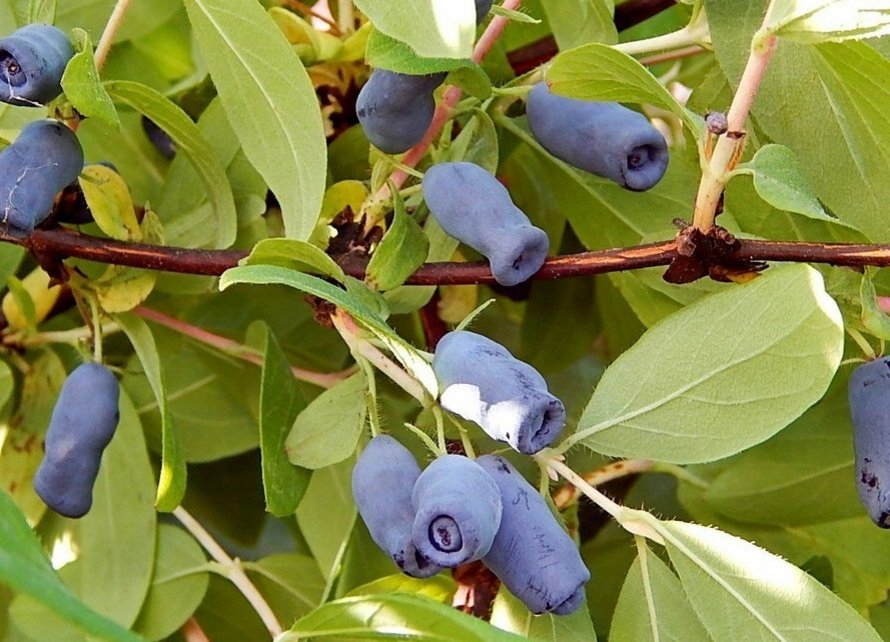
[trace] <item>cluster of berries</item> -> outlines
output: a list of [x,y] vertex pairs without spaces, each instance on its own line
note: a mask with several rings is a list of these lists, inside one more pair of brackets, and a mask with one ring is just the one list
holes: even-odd
[[412,577],[425,578],[467,562],[481,560],[534,613],[570,614],[584,602],[584,586],[591,577],[574,543],[553,515],[542,497],[506,459],[495,455],[486,455],[474,460],[458,455],[446,455],[437,459],[422,472],[410,451],[389,436],[376,436],[368,445],[353,472],[352,486],[358,509],[375,543],[390,556],[403,572]]
[[[0,152],[0,220],[11,235],[27,237],[36,226],[51,214],[57,193],[75,182],[83,167],[84,157],[82,149],[74,133],[61,122],[51,119],[33,121],[25,126],[14,143]],[[61,81],[66,65],[75,53],[70,42],[62,31],[50,25],[31,24],[0,40],[0,101],[18,106],[41,107],[62,93]]]
[[[482,560],[533,613],[570,614],[584,602],[584,584],[591,578],[574,543],[540,495],[506,459],[490,454],[474,460],[458,455],[446,455],[435,460],[422,472],[411,453],[390,436],[376,436],[364,450],[353,472],[352,487],[358,509],[375,541],[407,575],[423,578],[468,562]],[[447,334],[438,344],[432,365],[442,389],[441,403],[444,408],[478,424],[490,437],[507,442],[520,453],[533,454],[552,443],[563,430],[566,413],[561,401],[548,392],[545,381],[534,368],[512,356],[503,346],[473,332],[457,331]]]

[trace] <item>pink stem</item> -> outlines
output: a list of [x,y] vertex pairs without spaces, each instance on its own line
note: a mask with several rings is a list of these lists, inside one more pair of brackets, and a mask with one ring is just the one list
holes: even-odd
[[[263,359],[260,355],[247,351],[243,345],[233,340],[215,334],[181,320],[144,306],[138,306],[132,311],[137,315],[224,352],[231,354],[245,361],[263,366]],[[330,388],[347,377],[351,370],[332,373],[320,373],[292,366],[291,371],[295,379],[307,382],[325,388]]]

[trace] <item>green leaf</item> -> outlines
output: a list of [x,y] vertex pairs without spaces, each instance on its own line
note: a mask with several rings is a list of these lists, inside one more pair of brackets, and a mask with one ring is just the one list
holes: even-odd
[[872,0],[845,0],[841,2],[834,0],[780,0],[773,3],[759,34],[759,39],[771,34],[806,43],[814,43],[878,37],[890,33],[890,7],[884,2]]
[[711,638],[705,630],[684,593],[679,580],[663,561],[649,550],[647,544],[642,544],[639,554],[629,570],[621,591],[612,621],[609,638],[610,642],[638,642],[666,640],[681,640],[685,642],[710,642]]
[[[253,450],[259,446],[258,406],[261,373],[258,367],[228,353],[210,349],[188,337],[158,325],[151,325],[158,353],[164,355],[163,368],[167,399],[166,412],[175,419],[176,439],[183,458],[188,462],[208,462]],[[158,404],[149,380],[142,372],[137,357],[131,356],[127,368],[134,373],[123,380],[134,398],[155,449],[162,448],[164,414],[162,406]],[[224,332],[243,332],[238,304],[237,298],[224,296],[211,298],[207,305],[216,310],[206,318],[202,313],[190,319],[200,325]],[[302,328],[302,332],[318,338],[311,328]],[[287,312],[296,315],[293,306],[286,306]],[[279,297],[287,291],[278,291]],[[262,312],[258,318],[267,318]]]
[[502,585],[493,604],[490,623],[494,626],[505,631],[519,635],[531,640],[547,642],[596,642],[597,638],[586,601],[573,613],[567,616],[549,614],[533,615],[524,604]]
[[318,102],[311,82],[300,60],[275,23],[259,3],[239,0],[184,0],[194,33],[229,120],[247,157],[263,177],[281,205],[287,237],[307,240],[313,231],[319,214],[326,181],[326,142]]
[[675,521],[663,522],[649,516],[648,521],[664,539],[671,560],[678,573],[685,592],[703,624],[715,640],[746,639],[802,641],[825,639],[868,641],[881,639],[870,625],[850,606],[804,571],[750,543],[712,528]]
[[389,290],[402,284],[427,258],[429,251],[429,242],[414,218],[408,215],[401,197],[395,190],[394,195],[394,211],[392,224],[373,254],[368,266],[366,279],[372,287],[381,290]]
[[793,421],[824,394],[840,362],[843,348],[843,325],[836,303],[826,294],[820,273],[807,265],[773,269],[749,284],[732,287],[704,298],[656,324],[645,335],[606,370],[580,420],[578,432],[563,445],[579,442],[603,454],[649,458],[677,463],[704,462],[726,457],[767,439]]
[[117,315],[116,319],[130,340],[142,365],[161,413],[162,433],[162,459],[160,475],[155,503],[158,510],[168,512],[176,508],[180,503],[185,494],[187,469],[177,438],[172,415],[169,410],[165,379],[155,341],[150,329],[143,319],[130,313]]
[[329,581],[340,570],[335,567],[345,546],[347,546],[357,521],[357,512],[352,493],[350,480],[355,463],[355,458],[350,458],[342,462],[314,472],[305,495],[296,512],[299,527],[324,578]]
[[138,415],[126,392],[120,394],[120,421],[114,437],[104,453],[95,488],[92,508],[80,522],[80,556],[78,560],[83,568],[78,592],[88,605],[119,623],[129,626],[136,620],[150,585],[155,555],[156,514],[152,504],[154,477]]
[[[214,247],[217,242],[217,233],[213,205],[208,200],[205,190],[196,190],[195,185],[201,181],[198,173],[188,158],[177,154],[172,161],[160,197],[152,201],[152,205],[165,224],[165,234],[172,245],[187,247]],[[220,165],[224,167],[232,190],[238,218],[237,224],[240,229],[251,223],[249,218],[255,210],[258,217],[265,211],[267,187],[255,169],[247,162],[236,135],[227,118],[220,99],[215,97],[203,111],[197,123],[198,128],[212,150]]]
[[561,52],[584,44],[593,43],[615,44],[619,39],[613,18],[614,5],[612,0],[543,0],[542,6]]
[[325,391],[310,403],[297,417],[287,438],[285,449],[292,465],[314,470],[338,463],[353,454],[366,421],[368,383],[364,374],[360,371]]
[[356,0],[355,4],[371,21],[376,29],[397,40],[403,41],[420,56],[431,58],[469,58],[472,52],[476,32],[474,3],[469,0],[456,0],[446,3],[429,0],[417,0],[407,3],[388,0]]
[[[61,360],[53,350],[46,348],[36,352],[30,359],[28,371],[21,380],[20,401],[6,431],[0,447],[0,489],[8,493],[30,523],[36,524],[48,508],[34,491],[33,478],[44,456],[42,436],[46,430],[57,398],[68,374]],[[8,381],[4,376],[4,388],[12,383],[11,373]]]
[[288,434],[297,416],[306,406],[306,401],[293,379],[288,362],[271,330],[264,323],[265,345],[260,395],[260,419],[259,423],[264,492],[266,500],[266,510],[277,516],[285,516],[293,514],[308,486],[310,474],[307,470],[293,466],[289,463],[285,445]]
[[692,135],[699,139],[703,136],[703,121],[699,116],[682,106],[664,86],[641,64],[633,58],[606,45],[595,43],[581,46],[559,54],[546,72],[545,77],[553,92],[580,99],[654,104],[679,116]]
[[282,553],[265,557],[255,562],[242,562],[245,568],[251,576],[258,589],[265,596],[276,613],[282,613],[281,620],[290,622],[314,609],[321,602],[326,583],[315,560],[311,556],[291,553]]
[[149,592],[135,625],[134,629],[150,640],[161,640],[175,633],[195,611],[205,596],[209,582],[209,573],[206,567],[206,559],[202,550],[195,540],[183,530],[170,524],[161,524],[158,529],[154,574]]
[[861,320],[866,330],[875,336],[885,341],[890,339],[890,317],[879,307],[876,290],[870,272],[866,271],[861,280],[860,289]]
[[250,254],[238,264],[243,265],[273,265],[301,272],[305,272],[333,278],[341,283],[345,282],[346,276],[341,267],[327,254],[317,247],[305,241],[280,238],[269,238],[262,240],[254,246]]
[[[28,8],[28,23],[31,24],[35,23],[52,24],[54,23],[57,4],[57,0],[30,0]],[[1,20],[0,24],[3,24]]]
[[[450,604],[455,592],[457,585],[450,575],[441,573],[428,578],[420,579],[408,576],[403,573],[397,573],[384,576],[350,590],[346,597],[396,592],[403,593],[421,594],[444,604]],[[387,562],[391,564],[391,560],[387,556]]]
[[125,180],[114,170],[103,165],[96,164],[85,167],[78,180],[88,207],[96,223],[103,232],[112,238],[120,240],[140,241],[142,237],[141,230],[135,212],[133,201]]
[[736,171],[741,174],[749,174],[753,176],[756,191],[767,203],[781,210],[799,213],[812,218],[835,222],[833,218],[826,214],[811,188],[795,155],[786,146],[770,144],[759,149],[751,161],[739,166]]
[[693,283],[680,285],[668,283],[663,279],[664,267],[639,270],[618,272],[610,276],[612,281],[620,291],[625,300],[643,324],[648,327],[689,305],[709,294],[725,290],[727,286],[708,279],[701,279]]
[[460,640],[464,642],[509,642],[523,640],[527,638],[502,631],[481,620],[460,612],[442,603],[421,595],[401,593],[349,597],[325,604],[296,622],[289,633],[282,636],[281,642],[296,642],[301,638],[347,638],[368,639],[409,638],[425,640]]
[[[68,63],[61,79],[61,84],[66,97],[82,116],[97,118],[115,127],[120,127],[120,121],[111,98],[102,83],[95,65],[92,43],[87,33],[81,29],[74,29],[77,52]],[[54,5],[51,10],[54,14]]]
[[0,579],[15,590],[20,591],[50,608],[55,614],[88,633],[101,639],[116,642],[144,642],[144,638],[128,631],[120,625],[100,615],[78,600],[62,582],[53,570],[36,537],[9,497],[0,491]]
[[714,479],[704,494],[705,501],[722,515],[740,521],[781,526],[804,525],[860,516],[862,512],[855,485],[855,469],[847,394],[847,380],[839,374],[823,399],[786,429],[765,443],[743,453],[729,462]]
[[224,169],[214,154],[213,150],[196,125],[183,110],[155,90],[135,82],[118,80],[105,82],[105,86],[114,101],[126,104],[153,121],[168,134],[177,146],[178,154],[183,154],[192,162],[207,193],[216,215],[216,247],[223,248],[228,247],[234,242],[237,231],[237,214],[231,188]]
[[469,58],[464,59],[454,58],[427,58],[419,56],[405,43],[387,35],[378,29],[373,29],[368,39],[365,57],[369,66],[412,75],[422,75],[455,70],[467,66],[475,66]]

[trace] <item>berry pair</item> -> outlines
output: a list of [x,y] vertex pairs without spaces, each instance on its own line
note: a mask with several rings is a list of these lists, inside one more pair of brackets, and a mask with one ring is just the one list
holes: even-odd
[[375,542],[390,555],[403,572],[414,577],[428,577],[446,568],[481,559],[533,613],[572,613],[583,601],[583,587],[590,577],[577,549],[535,489],[503,458],[487,455],[475,461],[456,455],[447,455],[436,460],[422,473],[410,452],[389,436],[377,436],[369,443],[354,469],[352,485],[357,507]]
[[[481,558],[490,548],[500,521],[501,502],[495,485],[479,466],[467,458],[453,455],[440,458],[422,472],[410,452],[390,436],[381,435],[371,440],[353,470],[352,485],[355,501],[374,541],[389,554],[404,573],[421,578],[436,574],[444,567],[451,567]],[[467,492],[474,492],[476,496],[473,502],[466,501]]]
[[88,512],[92,504],[92,492],[99,469],[103,452],[112,439],[119,421],[119,387],[116,377],[105,367],[96,363],[87,363],[76,368],[67,378],[54,408],[45,440],[45,456],[34,478],[34,489],[49,508],[66,517],[79,518]]

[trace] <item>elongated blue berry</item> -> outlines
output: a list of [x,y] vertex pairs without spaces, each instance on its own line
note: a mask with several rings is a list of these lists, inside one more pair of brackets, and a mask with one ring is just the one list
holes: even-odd
[[411,499],[413,489],[421,471],[412,454],[396,440],[386,435],[380,435],[371,440],[360,457],[353,471],[352,482],[353,495],[360,514],[376,544],[391,557],[398,567],[407,575],[418,578],[430,577],[442,569],[418,553],[413,541],[412,532],[415,514]]
[[100,364],[88,363],[77,367],[66,380],[54,408],[45,440],[45,456],[34,478],[34,490],[50,508],[62,515],[74,518],[83,517],[91,508],[93,487],[98,474],[103,452],[112,439],[119,421],[119,385],[112,372]]
[[357,116],[368,139],[379,149],[386,153],[395,154],[404,152],[420,142],[431,123],[435,109],[434,91],[444,80],[447,74],[443,73],[428,75],[409,75],[376,68],[359,94],[356,106]]
[[16,141],[0,153],[0,221],[10,234],[23,237],[29,235],[37,224],[44,220],[51,212],[56,194],[76,180],[83,166],[83,152],[75,134],[62,123],[50,118],[30,123],[24,127]]
[[492,175],[476,164],[465,162],[452,162],[435,165],[426,172],[422,186],[425,199],[431,213],[446,232],[488,258],[494,278],[500,285],[511,286],[527,280],[543,265],[549,250],[549,239],[544,231],[532,225],[525,213],[514,204],[506,188]]
[[68,37],[60,30],[53,26],[42,24],[32,24],[21,28],[10,35],[0,40],[0,101],[19,106],[39,106],[50,102],[62,92],[61,81],[66,65],[75,53]]
[[494,455],[485,455],[476,461],[487,472],[497,485],[502,498],[503,512],[500,528],[493,544],[483,561],[501,580],[506,587],[535,614],[550,612],[565,616],[576,610],[584,601],[584,585],[591,578],[575,544],[551,512],[541,496],[506,459]]
[[527,104],[529,124],[534,137],[550,153],[573,166],[605,178],[633,191],[648,190],[660,181],[667,168],[669,155],[664,137],[644,116],[617,103],[579,100],[553,94],[544,83],[538,83],[530,93]]
[[890,357],[884,357],[859,366],[852,375],[849,384],[849,402],[853,430],[857,487],[860,499],[874,522],[882,528],[890,528]]
[[460,455],[446,455],[436,460],[425,469],[418,479],[412,494],[412,502],[416,511],[413,527],[413,539],[420,554],[442,567],[452,568],[461,564],[479,559],[488,552],[500,523],[502,509],[500,495],[490,477],[473,461]]
[[546,381],[533,367],[517,359],[503,346],[481,335],[466,331],[455,331],[445,335],[437,346],[432,366],[442,391],[440,401],[443,408],[477,424],[492,438],[506,442],[523,454],[533,454],[552,443],[560,434],[567,420],[563,403],[548,391]]

